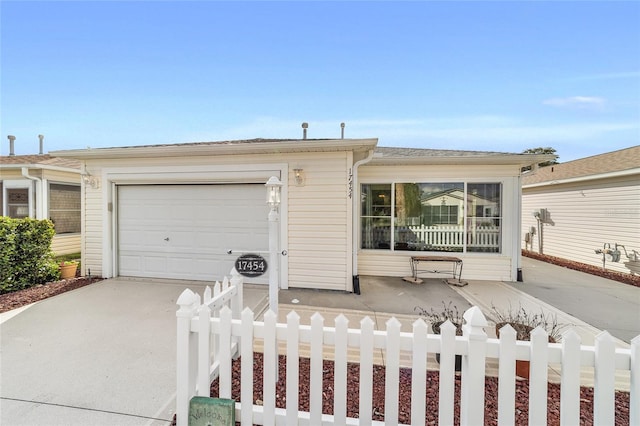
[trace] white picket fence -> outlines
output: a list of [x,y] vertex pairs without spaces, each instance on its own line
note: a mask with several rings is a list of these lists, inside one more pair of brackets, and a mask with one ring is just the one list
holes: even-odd
[[[403,244],[413,250],[427,250],[435,248],[460,249],[465,246],[465,230],[463,225],[439,225],[433,226],[418,225],[414,226],[395,226],[395,242],[396,246]],[[495,226],[477,226],[466,229],[466,244],[468,248],[495,249],[500,248],[500,228]],[[391,237],[391,231],[389,227],[373,228],[363,234],[364,247],[373,248],[378,248],[375,242],[389,242]]]
[[[450,226],[446,225],[430,226],[420,225],[422,226],[410,226],[406,227],[415,237],[415,241],[430,246],[463,247],[464,243],[464,230],[463,226],[455,225]],[[476,226],[469,229],[467,233],[467,246],[471,247],[498,248],[500,244],[500,228],[492,226]]]
[[[219,398],[232,398],[232,359],[241,356],[241,402],[236,402],[236,418],[244,425],[260,424],[309,425],[397,425],[398,418],[400,353],[404,351],[411,353],[411,425],[424,425],[426,401],[426,362],[428,353],[440,353],[438,402],[440,426],[453,424],[455,406],[459,404],[461,425],[483,425],[485,410],[485,364],[488,358],[499,358],[498,421],[500,425],[515,425],[515,360],[530,360],[529,405],[529,425],[547,424],[547,384],[549,363],[561,364],[561,387],[560,416],[561,424],[580,425],[580,369],[586,366],[594,368],[594,425],[615,425],[615,396],[614,379],[616,370],[630,371],[630,425],[640,424],[640,335],[633,340],[630,349],[616,349],[613,339],[607,331],[598,335],[594,346],[581,346],[579,336],[572,330],[565,331],[561,343],[548,343],[548,336],[543,329],[535,329],[530,342],[515,341],[515,331],[509,325],[501,330],[500,339],[488,338],[484,330],[488,322],[478,307],[472,307],[464,313],[463,336],[455,336],[455,326],[449,323],[444,324],[440,335],[429,334],[423,319],[416,320],[410,333],[400,331],[400,323],[395,317],[386,322],[386,331],[374,330],[374,322],[368,317],[362,320],[359,329],[349,329],[346,317],[338,316],[333,327],[326,326],[320,313],[313,314],[310,325],[302,325],[296,312],[289,313],[286,323],[279,323],[271,310],[264,315],[264,321],[255,321],[253,312],[247,308],[241,312],[242,279],[237,275],[206,293],[202,305],[199,295],[187,290],[178,298],[177,425],[187,425],[189,400],[194,396],[209,396],[211,380],[219,377]],[[373,353],[381,349],[386,352],[384,422],[372,421]],[[349,348],[359,348],[359,418],[347,418],[347,352]],[[310,346],[310,412],[299,411],[298,384],[299,349],[302,343]],[[333,395],[333,415],[322,414],[323,384],[323,347],[333,347],[335,356]],[[263,405],[253,404],[254,358],[254,340],[261,340],[264,346]],[[286,344],[286,408],[276,408],[278,342]],[[461,387],[460,400],[455,402],[455,355],[462,355]]]

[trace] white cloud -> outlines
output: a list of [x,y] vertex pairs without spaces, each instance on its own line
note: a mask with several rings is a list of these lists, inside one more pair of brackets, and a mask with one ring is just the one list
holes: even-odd
[[572,96],[574,97],[556,98],[551,98],[543,101],[543,105],[548,105],[556,107],[576,108],[587,109],[602,109],[606,103],[605,99],[599,97],[581,96]]

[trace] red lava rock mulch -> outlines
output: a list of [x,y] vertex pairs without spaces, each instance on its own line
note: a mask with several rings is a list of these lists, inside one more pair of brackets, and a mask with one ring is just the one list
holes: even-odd
[[48,283],[21,290],[0,295],[0,313],[4,312],[60,294],[88,285],[104,279],[100,277],[78,277],[75,278]]
[[[399,392],[399,423],[411,424],[411,370],[403,367],[400,371]],[[374,365],[373,370],[373,388],[372,392],[373,420],[384,421],[384,407],[385,366]],[[359,384],[359,364],[348,362],[347,373],[347,417],[358,418]],[[438,393],[439,379],[437,371],[427,371],[426,407],[426,425],[438,424]],[[485,381],[485,425],[497,425],[497,412],[498,378],[488,376]],[[334,376],[333,361],[325,360],[323,366],[323,414],[333,414],[333,396]],[[515,424],[528,424],[528,381],[517,379],[516,386]],[[298,405],[300,411],[309,411],[309,370],[310,360],[306,358],[299,358],[299,400]],[[560,424],[560,385],[549,383],[547,401],[547,424],[552,425]],[[580,425],[593,425],[593,388],[580,387]],[[615,425],[629,425],[629,392],[615,392]],[[254,381],[253,404],[263,400],[263,353],[254,353]],[[279,356],[280,379],[276,385],[276,407],[286,409],[286,356]],[[232,387],[232,398],[239,402],[241,389],[240,372],[240,359],[233,360]],[[455,376],[455,392],[454,425],[460,425],[460,375]],[[218,379],[211,384],[211,397],[218,397]]]
[[553,256],[541,254],[526,250],[522,250],[522,255],[531,258],[575,270],[613,280],[623,283],[635,286],[640,287],[640,275],[633,275],[629,273],[625,273],[604,269],[598,267]]

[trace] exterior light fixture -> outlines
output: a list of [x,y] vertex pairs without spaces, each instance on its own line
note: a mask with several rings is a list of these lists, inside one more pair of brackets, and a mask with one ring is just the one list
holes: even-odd
[[100,186],[100,182],[99,178],[94,176],[87,172],[82,174],[81,177],[84,184],[94,189],[98,189]]
[[294,179],[296,186],[303,186],[305,182],[304,171],[304,170],[300,168],[295,168],[297,169],[293,169],[294,173]]
[[281,192],[282,182],[276,177],[272,175],[265,184],[267,188],[267,197],[266,201],[269,205],[271,209],[277,211],[281,201]]

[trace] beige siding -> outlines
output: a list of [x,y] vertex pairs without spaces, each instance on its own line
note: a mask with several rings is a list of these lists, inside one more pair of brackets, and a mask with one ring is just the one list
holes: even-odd
[[[184,166],[186,171],[192,166],[220,166],[237,165],[240,172],[246,165],[261,164],[269,168],[269,164],[288,164],[287,211],[288,241],[281,242],[281,248],[288,250],[288,286],[293,287],[335,289],[346,290],[351,283],[351,268],[350,221],[350,200],[346,195],[351,153],[346,152],[328,153],[265,155],[254,156],[242,155],[203,157],[104,160],[100,163],[87,160],[86,167],[93,176],[102,176],[103,171],[113,168],[124,170],[129,167],[134,171],[138,172],[145,167],[160,166]],[[104,256],[112,257],[113,253],[104,248],[112,246],[110,224],[112,219],[103,215],[112,215],[107,210],[111,198],[109,182],[103,180],[99,189],[86,188],[83,198],[85,205],[83,221],[84,233],[83,264],[95,274],[110,274],[102,270]],[[305,179],[304,187],[295,186],[293,168],[303,168]],[[166,173],[164,179],[170,180],[176,174]]]
[[102,222],[104,213],[102,209],[103,204],[102,195],[102,188],[94,189],[84,186],[82,197],[83,206],[82,211],[82,233],[83,237],[82,246],[82,262],[83,274],[87,273],[90,268],[92,275],[101,276],[105,276],[102,264],[103,253],[102,244],[103,230]]
[[[358,258],[358,274],[363,275],[372,275],[398,277],[406,277],[411,275],[410,256],[421,253],[411,252],[389,252],[361,251]],[[460,253],[453,253],[450,255],[463,259],[462,279],[491,280],[511,281],[511,258],[505,256],[467,255]],[[447,278],[452,276],[448,273],[432,274],[428,273],[419,275],[424,278]],[[449,263],[434,265],[433,269],[445,271],[453,270]],[[432,265],[420,267],[426,269]]]
[[[347,290],[351,280],[350,264],[351,260],[349,224],[351,219],[349,205],[351,201],[347,196],[347,171],[349,166],[347,153],[308,155],[303,167],[306,180],[304,187],[295,187],[293,172],[289,177],[289,214],[288,218],[289,252],[289,286],[293,287]],[[291,168],[296,168],[294,160]]]
[[66,254],[79,253],[81,250],[81,234],[70,234],[68,235],[55,235],[53,238],[51,248],[53,252],[57,255],[62,255]]
[[[616,243],[624,245],[630,253],[632,249],[640,251],[640,180],[639,175],[537,187],[523,189],[522,248],[528,248],[539,253],[538,235],[533,236],[531,245],[525,245],[524,236],[533,227],[538,231],[538,224],[532,213],[540,209],[547,209],[549,216],[548,222],[542,225],[543,253],[596,266],[602,266],[602,256],[595,253],[595,249],[602,249],[604,243]],[[620,263],[606,262],[606,268],[626,273],[630,272],[622,263],[628,260],[623,254]]]
[[25,179],[22,175],[20,169],[1,169],[0,179],[4,180]]
[[74,173],[55,170],[43,170],[42,178],[54,182],[79,184],[81,183],[80,172]]

